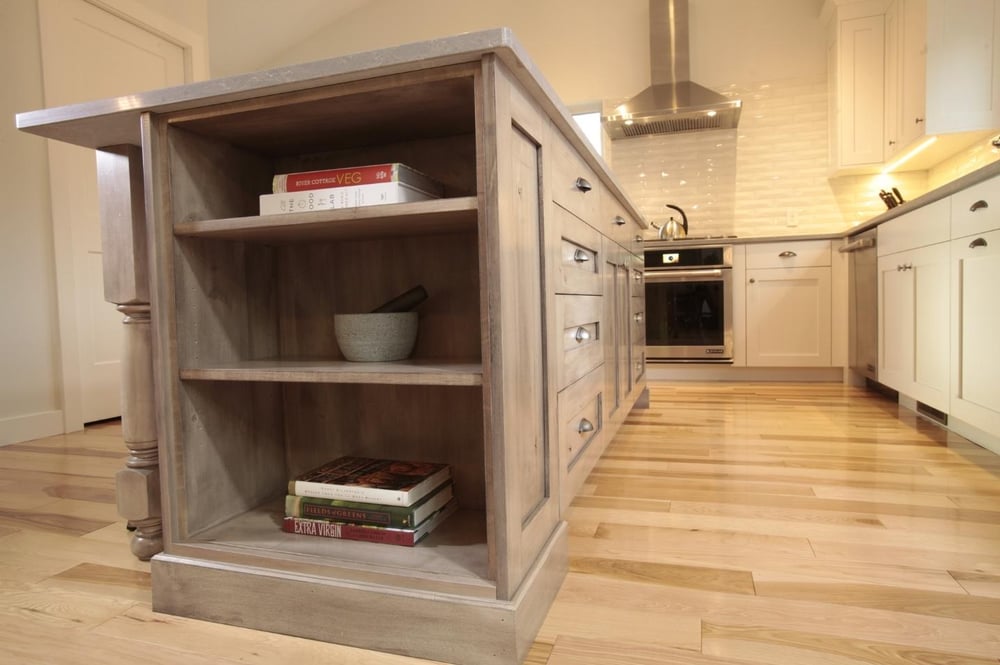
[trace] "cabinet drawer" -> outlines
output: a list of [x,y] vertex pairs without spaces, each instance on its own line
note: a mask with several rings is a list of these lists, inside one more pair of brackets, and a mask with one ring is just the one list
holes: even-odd
[[829,240],[815,240],[813,241],[793,241],[753,244],[747,245],[747,269],[766,268],[786,268],[831,266],[831,246]]
[[597,296],[556,295],[557,355],[557,386],[561,389],[577,380],[602,362],[603,358],[602,337],[603,332],[601,319],[602,307],[602,298]]
[[595,174],[561,136],[557,136],[552,145],[552,158],[551,165],[552,171],[551,188],[553,200],[585,221],[593,223],[597,220],[600,205],[601,185]]
[[951,198],[951,238],[959,238],[969,235],[982,233],[1000,228],[1000,178],[993,178],[956,193]]
[[[618,200],[614,193],[607,189],[602,189],[600,199],[600,212],[596,224],[599,231],[633,253],[640,253],[643,233],[643,229],[635,219]],[[638,252],[634,246],[639,245]]]
[[558,206],[554,206],[555,212],[556,224],[560,231],[559,246],[559,254],[556,262],[555,293],[601,295],[601,267],[603,263],[601,248],[601,235],[593,228],[572,214]]
[[[877,227],[877,255],[881,256],[950,240],[950,203],[947,197],[912,211],[882,224]],[[996,203],[1000,209],[1000,199]]]
[[592,371],[575,383],[559,393],[557,400],[558,420],[558,432],[561,465],[564,470],[573,468],[580,459],[583,453],[589,449],[599,452],[600,445],[594,445],[602,437],[604,429],[603,425],[602,390],[604,383],[603,366]]

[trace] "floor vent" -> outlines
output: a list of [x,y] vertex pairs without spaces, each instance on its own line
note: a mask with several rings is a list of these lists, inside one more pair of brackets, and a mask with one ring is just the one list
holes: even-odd
[[948,424],[948,414],[923,403],[918,401],[916,404],[916,409],[918,413],[927,417],[945,426]]

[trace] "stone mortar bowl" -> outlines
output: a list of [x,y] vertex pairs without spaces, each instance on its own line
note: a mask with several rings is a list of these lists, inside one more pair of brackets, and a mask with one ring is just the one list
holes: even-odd
[[334,319],[334,329],[336,340],[346,360],[360,362],[383,362],[405,359],[412,353],[416,340],[418,325],[418,312],[394,312],[383,313],[335,314]]

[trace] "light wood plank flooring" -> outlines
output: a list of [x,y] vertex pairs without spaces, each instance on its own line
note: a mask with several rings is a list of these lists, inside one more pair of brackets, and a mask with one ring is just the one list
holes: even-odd
[[[633,412],[574,503],[569,519],[571,570],[526,662],[535,665],[972,665],[1000,663],[1000,458],[868,392],[833,384],[656,384],[651,386],[651,409]],[[412,665],[429,662],[152,613],[148,567],[129,554],[125,524],[115,514],[113,477],[125,457],[118,424],[106,424],[75,434],[0,448],[0,664],[75,664],[340,663],[352,665]]]

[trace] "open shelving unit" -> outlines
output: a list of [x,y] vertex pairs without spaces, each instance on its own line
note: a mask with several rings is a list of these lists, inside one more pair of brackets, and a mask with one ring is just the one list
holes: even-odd
[[[491,539],[488,535],[480,322],[479,211],[474,67],[457,67],[165,115],[150,126],[150,141],[156,146],[157,226],[161,231],[159,274],[163,280],[163,332],[177,436],[172,444],[170,551],[191,552],[208,559],[248,561],[290,573],[336,568],[336,579],[393,584],[412,578],[416,589],[434,586],[497,598]],[[451,463],[461,511],[413,549],[286,534],[279,529],[287,479],[330,459],[349,454]],[[421,170],[445,185],[447,198],[419,202],[266,216],[254,214],[257,196],[268,192],[273,173],[399,161]],[[333,314],[363,312],[419,282],[431,294],[422,307],[417,346],[410,360],[387,363],[355,363],[344,360],[332,333]]]

